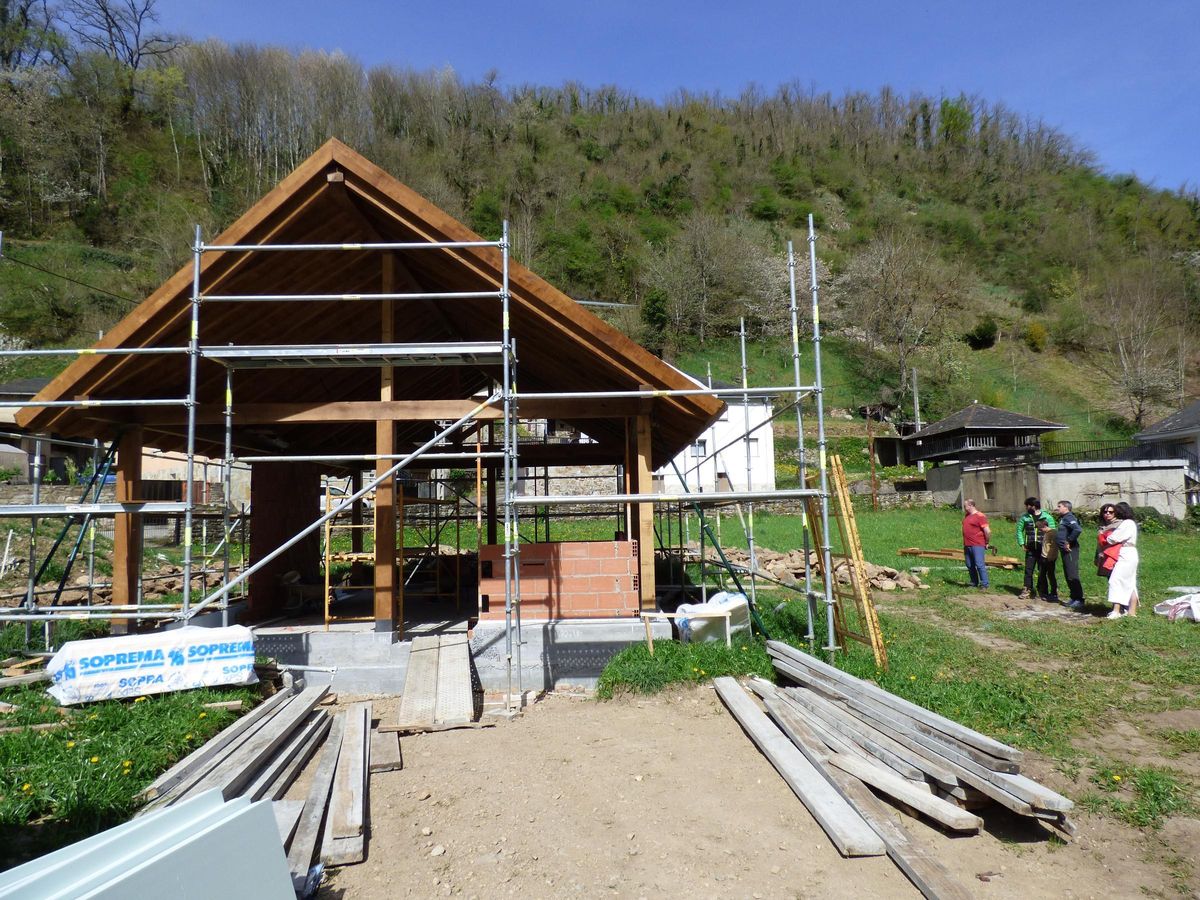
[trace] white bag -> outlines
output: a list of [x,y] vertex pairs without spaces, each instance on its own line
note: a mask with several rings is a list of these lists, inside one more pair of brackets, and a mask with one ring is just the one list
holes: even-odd
[[221,685],[257,683],[253,632],[245,626],[214,628],[190,626],[183,628],[141,635],[130,635],[69,642],[60,649],[46,667],[55,682],[48,692],[63,705]]

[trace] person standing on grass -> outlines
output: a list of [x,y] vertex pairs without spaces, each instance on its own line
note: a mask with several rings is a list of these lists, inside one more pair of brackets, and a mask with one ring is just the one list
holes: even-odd
[[985,559],[986,548],[990,540],[990,527],[986,515],[977,510],[974,499],[966,499],[963,504],[964,510],[964,517],[962,525],[964,554],[971,587],[985,589],[989,587],[989,582]]
[[1019,599],[1030,599],[1033,595],[1035,570],[1037,574],[1037,595],[1044,600],[1057,602],[1057,581],[1053,559],[1047,559],[1043,552],[1043,545],[1047,533],[1056,530],[1056,524],[1052,516],[1041,508],[1040,500],[1034,496],[1025,499],[1026,512],[1018,519],[1016,533],[1017,542],[1024,549],[1025,559],[1024,585]]
[[1082,532],[1082,526],[1074,513],[1071,502],[1061,499],[1056,506],[1056,512],[1059,517],[1056,535],[1056,541],[1062,562],[1063,574],[1069,589],[1069,601],[1067,605],[1070,609],[1081,610],[1085,607],[1082,585],[1079,576],[1079,538]]
[[1108,600],[1113,607],[1107,618],[1112,619],[1136,615],[1139,601],[1136,581],[1139,562],[1137,546],[1138,530],[1132,509],[1128,503],[1122,501],[1113,506],[1111,515],[1105,517],[1107,521],[1103,523],[1100,532],[1101,542],[1108,546],[1119,546],[1119,554],[1109,577]]

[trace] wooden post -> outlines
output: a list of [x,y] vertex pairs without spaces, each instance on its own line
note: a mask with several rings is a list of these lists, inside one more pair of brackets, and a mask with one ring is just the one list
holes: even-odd
[[[137,513],[120,513],[115,516],[114,531],[112,605],[129,605],[137,603],[142,551],[142,515]],[[119,502],[140,500],[143,444],[143,429],[139,426],[130,429],[120,436],[116,461],[115,499]],[[127,633],[131,619],[113,619],[112,630],[115,634]]]
[[[375,515],[374,610],[377,631],[394,631],[402,628],[402,601],[397,598],[396,534],[396,480],[394,476],[377,486],[376,492]],[[395,421],[385,420],[376,423],[376,453],[382,456],[395,453]],[[381,342],[390,344],[394,338],[394,301],[381,301]],[[383,293],[393,292],[395,283],[395,259],[388,253],[382,257],[381,289]],[[394,372],[391,366],[381,368],[381,386],[380,399],[386,402],[394,399]],[[381,475],[393,466],[394,460],[378,459],[376,466],[377,475]]]
[[[361,498],[351,506],[351,534],[352,552],[358,554],[363,552],[363,504]],[[362,472],[357,469],[352,473],[351,482],[351,493],[357,493],[362,487]]]
[[[639,576],[641,609],[652,611],[656,609],[656,593],[654,563],[655,537],[653,515],[653,504],[649,502],[639,502],[636,510],[639,556]],[[636,476],[638,493],[649,493],[653,491],[653,481],[651,463],[651,417],[648,411],[637,416],[636,427]]]

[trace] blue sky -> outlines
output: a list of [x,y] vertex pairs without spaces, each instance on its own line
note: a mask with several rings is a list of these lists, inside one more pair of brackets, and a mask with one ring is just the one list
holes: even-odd
[[818,3],[611,0],[601,3],[537,0],[484,3],[473,0],[427,3],[378,0],[158,0],[162,27],[188,35],[289,47],[340,50],[368,65],[385,63],[417,69],[451,67],[469,81],[496,69],[501,84],[613,84],[657,100],[680,88],[735,95],[751,82],[769,91],[781,83],[797,82],[820,91],[875,90],[886,84],[903,93],[975,94],[1057,127],[1091,150],[1104,171],[1131,173],[1162,188],[1200,187],[1200,0],[1145,0],[1140,4],[1070,0],[928,0],[835,0]]

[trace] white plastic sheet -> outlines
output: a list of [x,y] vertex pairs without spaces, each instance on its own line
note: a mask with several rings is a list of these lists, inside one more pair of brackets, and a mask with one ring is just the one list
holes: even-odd
[[1192,593],[1176,598],[1161,602],[1154,607],[1154,613],[1168,617],[1170,622],[1179,619],[1196,621],[1200,622],[1200,593]]
[[54,682],[48,692],[64,705],[168,692],[208,686],[256,683],[253,633],[245,626],[210,628],[192,626],[169,631],[68,642],[52,659],[46,668]]

